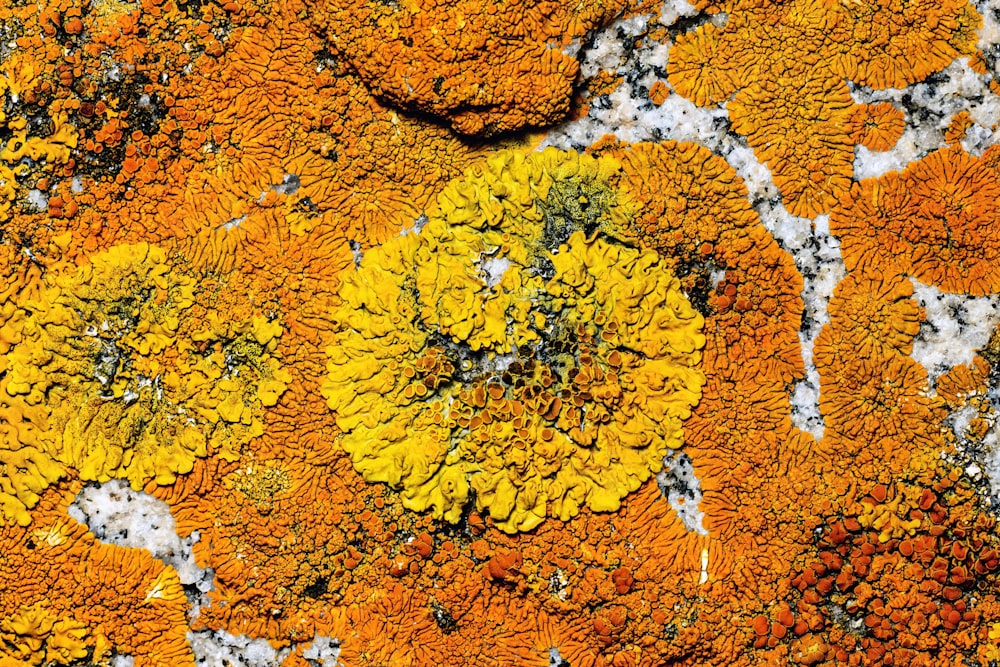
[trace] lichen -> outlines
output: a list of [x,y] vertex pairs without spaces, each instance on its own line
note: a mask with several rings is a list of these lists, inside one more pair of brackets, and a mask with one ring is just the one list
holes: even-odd
[[[914,281],[977,298],[978,314],[995,307],[996,277],[995,19],[987,3],[947,2],[710,0],[654,6],[651,2],[232,0],[15,0],[0,3],[0,663],[102,663],[123,655],[143,665],[193,665],[216,630],[296,666],[323,658],[349,664],[785,665],[990,663],[998,657],[1000,541],[988,471],[994,465],[999,336],[936,378],[910,355],[943,333],[914,297]],[[143,550],[99,542],[100,516],[77,523],[73,496],[119,477],[163,502],[211,584],[194,613],[181,574]],[[628,146],[593,134],[585,115],[616,119],[605,131],[658,141]],[[685,463],[664,493],[663,460]],[[903,170],[855,182],[886,163]],[[535,150],[556,140],[574,151]]]
[[0,620],[0,658],[20,662],[16,664],[32,665],[55,664],[64,665],[88,656],[87,628],[84,624],[70,619],[61,619],[45,610],[43,603],[39,602],[31,606],[22,606],[10,616]]
[[727,17],[722,27],[711,21],[679,36],[671,48],[668,81],[678,92],[702,107],[725,103],[734,131],[744,135],[760,161],[767,164],[791,214],[810,217],[830,211],[851,188],[853,147],[858,142],[879,151],[890,147],[901,134],[901,117],[885,105],[858,105],[853,101],[847,81],[877,89],[910,85],[947,66],[954,58],[975,54],[975,32],[982,19],[966,0],[906,3],[883,0],[840,2],[805,0],[754,3],[706,0],[695,3],[699,10]]
[[[263,432],[263,408],[275,405],[289,378],[275,355],[281,324],[261,314],[243,321],[228,321],[214,311],[201,321],[194,321],[191,312],[198,290],[195,278],[172,267],[163,249],[145,244],[118,246],[83,265],[54,267],[38,297],[19,304],[25,312],[21,340],[12,346],[8,358],[9,370],[2,380],[5,400],[12,413],[20,410],[19,427],[27,431],[28,444],[40,444],[40,473],[48,466],[73,470],[84,480],[126,479],[137,489],[150,479],[165,485],[192,469],[194,460],[213,452],[233,461],[243,445]],[[30,484],[7,472],[12,482],[40,488],[58,475],[36,473]],[[30,507],[33,497],[22,492],[18,500]],[[30,459],[31,449],[13,450]],[[7,518],[23,519],[23,515],[7,514]]]
[[404,236],[366,253],[356,273],[344,275],[341,305],[330,314],[337,327],[323,392],[344,433],[341,443],[365,478],[399,488],[404,506],[457,522],[473,490],[477,502],[504,531],[530,530],[550,514],[566,520],[585,508],[609,512],[658,469],[666,449],[681,446],[681,423],[698,400],[703,377],[699,371],[702,320],[679,291],[679,283],[653,252],[630,248],[600,234],[600,227],[628,214],[628,205],[617,201],[607,181],[615,162],[549,150],[533,156],[502,152],[444,189],[419,236]]
[[933,152],[900,172],[893,171],[876,178],[866,179],[854,185],[849,198],[830,218],[831,232],[840,237],[845,264],[849,269],[864,272],[901,272],[947,291],[984,295],[996,292],[1000,286],[1000,274],[997,270],[998,242],[993,232],[997,219],[996,201],[1000,196],[997,174],[1000,149],[991,148],[978,158],[971,156],[958,145]]

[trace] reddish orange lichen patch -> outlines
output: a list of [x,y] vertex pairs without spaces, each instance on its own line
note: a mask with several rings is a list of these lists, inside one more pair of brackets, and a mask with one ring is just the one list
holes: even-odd
[[[848,502],[842,515],[829,514],[818,544],[818,555],[794,576],[793,616],[796,639],[790,645],[791,651],[808,649],[818,660],[801,660],[806,664],[817,664],[822,659],[844,661],[849,654],[857,656],[856,664],[938,664],[946,656],[968,651],[979,643],[980,628],[996,618],[996,606],[990,603],[992,580],[1000,562],[994,530],[996,520],[983,512],[971,487],[956,469],[932,482],[913,482],[868,486],[858,500]],[[931,480],[941,471],[928,471],[919,478]]]
[[850,118],[849,135],[852,143],[860,144],[874,151],[887,151],[901,138],[905,125],[905,118],[903,112],[887,102],[872,105],[864,104],[855,107]]
[[663,105],[670,93],[669,88],[665,82],[661,80],[657,80],[650,88],[648,93],[650,101],[657,106]]
[[893,172],[855,184],[846,203],[831,214],[830,231],[839,237],[845,264],[849,270],[877,274],[897,272],[910,275],[947,291],[984,295],[1000,290],[1000,220],[996,203],[1000,198],[1000,149],[992,147],[978,159],[956,146],[936,151],[900,172]]
[[829,211],[850,189],[854,143],[863,143],[879,151],[891,144],[900,131],[898,115],[879,105],[873,108],[854,105],[845,79],[877,88],[908,85],[945,66],[958,56],[974,54],[979,15],[965,0],[950,0],[944,3],[826,2],[815,0],[751,3],[703,0],[695,6],[711,14],[728,14],[722,28],[711,22],[679,37],[671,49],[668,80],[676,91],[703,107],[726,102],[734,130],[746,136],[758,158],[767,164],[791,214],[811,217]]
[[[986,512],[971,481],[941,455],[954,454],[955,435],[945,421],[949,409],[975,408],[968,434],[956,434],[973,441],[992,414],[980,397],[987,390],[990,362],[978,356],[971,366],[959,366],[938,379],[937,394],[930,389],[926,370],[908,356],[924,314],[912,297],[912,283],[898,271],[913,272],[905,257],[897,264],[882,260],[890,251],[878,236],[865,247],[844,236],[845,259],[850,273],[839,283],[829,305],[830,319],[814,343],[814,359],[822,382],[819,404],[827,429],[817,448],[824,472],[817,478],[824,498],[817,511],[823,527],[814,557],[802,559],[791,580],[794,590],[788,598],[793,619],[791,641],[775,635],[754,641],[769,661],[790,657],[805,664],[937,664],[974,649],[982,640],[985,625],[996,622],[997,611],[993,594],[999,562],[994,518]],[[906,187],[921,187],[906,172],[856,187],[867,189],[868,203],[877,209],[894,192],[915,216],[919,212]],[[847,217],[838,211],[832,217],[842,226]],[[993,359],[992,346],[982,354]]]
[[622,0],[607,2],[488,2],[470,0],[453,3],[424,0],[397,4],[327,0],[316,21],[326,29],[331,46],[346,58],[376,96],[407,109],[438,115],[463,134],[490,135],[554,123],[567,115],[579,67],[575,59],[561,52],[558,47],[605,23],[625,9],[635,10],[651,3]]

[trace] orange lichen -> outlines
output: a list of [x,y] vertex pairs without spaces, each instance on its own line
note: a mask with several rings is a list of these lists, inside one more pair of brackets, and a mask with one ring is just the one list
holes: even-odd
[[[34,510],[31,527],[8,526],[0,528],[0,547],[5,555],[0,561],[0,646],[0,656],[11,653],[24,664],[73,664],[81,658],[90,657],[96,662],[111,651],[134,656],[136,666],[149,667],[166,664],[195,665],[186,637],[188,603],[176,572],[150,556],[148,552],[100,543],[81,525],[65,516],[72,497],[66,486],[47,490]],[[32,658],[44,649],[44,657]]]
[[[178,532],[185,537],[195,531],[201,536],[193,551],[198,564],[216,572],[215,589],[208,594],[213,605],[202,610],[197,623],[202,627],[225,628],[237,633],[301,641],[311,638],[318,612],[358,585],[351,572],[370,557],[349,546],[361,533],[386,531],[386,522],[372,515],[363,520],[355,519],[364,506],[349,500],[354,492],[338,478],[344,471],[298,463],[293,467],[281,461],[251,457],[238,467],[211,459],[194,472],[202,482],[179,497],[167,496],[178,522]],[[311,501],[304,503],[299,498],[308,493]]]
[[612,93],[623,82],[623,77],[614,71],[602,69],[595,75],[584,82],[584,96],[589,99]]
[[[78,178],[73,200],[82,212],[77,247],[88,251],[139,240],[177,245],[199,265],[222,271],[270,261],[269,269],[297,275],[305,264],[317,261],[331,269],[350,263],[350,241],[368,246],[411,226],[437,183],[449,180],[477,152],[443,129],[414,119],[380,105],[342,61],[329,54],[322,41],[300,17],[305,11],[301,3],[248,5],[236,16],[211,3],[192,16],[169,2],[121,17],[122,28],[93,31],[94,45],[115,53],[125,64],[114,94],[100,99],[91,91],[75,102],[85,152],[75,168]],[[197,63],[175,77],[159,76],[161,58],[182,67]],[[187,31],[193,35],[188,47],[172,44],[167,36]],[[57,194],[65,199],[67,182]],[[82,88],[97,88],[93,79]],[[224,49],[216,36],[225,34]],[[121,223],[107,225],[112,215]]]
[[[976,454],[995,418],[989,399],[997,364],[996,342],[931,384],[909,354],[924,314],[912,298],[909,275],[950,289],[991,294],[995,218],[981,201],[970,205],[962,180],[992,198],[998,152],[979,159],[939,151],[941,178],[919,173],[885,198],[881,181],[856,186],[889,214],[901,213],[889,232],[858,217],[855,201],[833,213],[848,269],[812,355],[819,371],[825,436],[818,441],[792,426],[795,383],[803,378],[801,276],[782,246],[763,228],[744,186],[723,159],[689,143],[625,147],[602,141],[585,159],[546,162],[547,179],[487,186],[466,179],[463,193],[436,207],[434,198],[473,163],[500,148],[532,148],[541,137],[471,145],[435,123],[487,134],[564,115],[576,63],[557,49],[589,27],[604,23],[626,3],[344,3],[17,0],[0,4],[1,148],[19,156],[0,189],[0,651],[23,661],[105,661],[112,652],[134,656],[136,664],[191,664],[188,625],[265,638],[302,666],[316,635],[330,637],[345,664],[947,664],[999,656],[998,560],[994,525],[972,483],[947,461]],[[51,445],[57,420],[19,393],[29,371],[50,368],[29,354],[63,349],[61,321],[75,325],[103,310],[78,278],[121,248],[153,245],[166,259],[143,271],[168,285],[139,307],[146,329],[119,338],[133,365],[176,361],[220,352],[232,343],[197,338],[204,330],[226,331],[227,341],[247,322],[282,323],[265,347],[281,363],[283,389],[264,387],[250,425],[235,400],[213,407],[220,422],[247,426],[248,439],[208,447],[183,465],[114,470],[167,502],[196,559],[215,574],[209,603],[185,619],[186,600],[173,570],[143,552],[99,544],[66,514],[80,475],[62,462],[38,475],[29,464]],[[977,16],[963,3],[703,2],[700,9],[726,15],[679,37],[666,70],[677,90],[700,104],[724,104],[797,213],[834,209],[850,187],[852,147],[889,148],[902,127],[900,113],[886,104],[856,105],[842,79],[867,86],[906,85],[971,50]],[[462,360],[474,361],[518,336],[530,348],[559,313],[585,312],[546,343],[554,351],[543,363],[520,360],[456,393],[446,415],[477,440],[467,502],[450,504],[452,522],[405,510],[402,490],[366,483],[352,463],[350,429],[340,429],[321,392],[330,356],[353,354],[352,370],[372,358],[344,338],[372,315],[346,307],[340,295],[354,289],[376,292],[405,274],[384,268],[386,283],[344,286],[394,246],[424,246],[410,284],[431,299],[419,309],[441,332],[413,370],[415,394],[469,377]],[[629,412],[619,401],[636,394],[610,350],[652,360],[619,323],[617,332],[587,310],[602,288],[617,307],[664,314],[621,286],[672,283],[704,321],[701,398],[683,424],[684,448],[644,458],[642,475],[611,480],[621,450],[606,449],[601,438],[654,432],[660,419],[631,430],[613,422]],[[509,523],[526,527],[537,517],[570,509],[517,534],[499,531],[510,495],[500,484],[548,473],[548,459],[571,465],[549,438],[562,421],[576,439],[604,417],[596,440],[613,461],[584,471],[591,487],[623,483],[599,502],[539,503],[531,483],[519,487]],[[527,214],[517,230],[469,229],[464,217],[475,200],[482,211]],[[633,82],[631,73],[602,74],[591,85],[608,88],[624,75],[652,103],[669,90],[656,66]],[[553,255],[534,298],[518,300],[531,258]],[[656,26],[641,39],[667,39],[686,25]],[[444,478],[444,494],[462,500],[462,478]],[[497,424],[518,424],[516,434],[493,434]],[[175,374],[195,379],[199,370],[182,364]]]
[[1000,149],[993,147],[977,159],[956,146],[934,152],[900,172],[893,172],[855,184],[846,203],[831,214],[830,230],[840,238],[845,264],[849,270],[880,274],[906,273],[946,291],[985,295],[1000,290],[1000,243],[996,202],[1000,196]]
[[856,348],[851,338],[835,328],[825,327],[815,342],[814,356],[821,380],[820,408],[830,432],[865,447],[883,451],[890,469],[898,471],[908,462],[908,451],[900,445],[907,442],[909,447],[928,447],[939,441],[940,423],[944,416],[943,407],[940,400],[928,396],[927,371],[914,360],[897,352],[874,351],[869,357],[855,358],[853,353]]
[[[984,398],[989,386],[988,382],[991,366],[985,358],[977,355],[969,365],[962,364],[954,366],[951,370],[938,378],[935,384],[936,393],[953,408],[962,407],[971,403],[977,398]],[[995,332],[991,342],[991,347],[997,344],[997,337]]]
[[946,401],[953,412],[966,408],[969,419],[960,428],[956,428],[955,435],[967,445],[978,446],[983,445],[997,418],[996,410],[990,398],[991,381],[994,367],[997,361],[996,353],[997,335],[994,331],[988,362],[984,357],[976,356],[972,364],[955,366],[947,373],[938,378],[935,388],[939,396]]
[[[807,542],[808,524],[801,523],[797,508],[807,503],[815,481],[805,462],[813,440],[794,430],[789,422],[786,384],[802,373],[797,334],[801,312],[799,277],[790,258],[764,230],[745,197],[745,188],[725,162],[692,145],[670,144],[614,150],[628,177],[628,193],[642,204],[641,214],[621,232],[654,248],[677,265],[684,284],[704,301],[707,340],[705,362],[708,379],[701,402],[687,424],[685,448],[701,481],[703,524],[710,538],[684,533],[679,521],[656,538],[649,535],[629,539],[639,545],[652,538],[657,546],[648,562],[668,564],[685,572],[684,582],[700,595],[710,595],[722,609],[781,593],[767,572],[791,564],[796,534]],[[699,624],[700,641],[715,646],[721,661],[735,660],[739,650],[728,639]],[[692,637],[682,633],[659,654],[679,659],[690,654]],[[740,512],[739,507],[758,507],[754,513]],[[679,626],[683,614],[671,615]]]
[[889,103],[884,102],[873,105],[857,105],[851,114],[849,132],[851,143],[860,144],[874,151],[887,151],[901,138],[905,125],[904,113]]
[[[686,290],[705,297],[714,311],[707,328],[711,360],[706,352],[706,365],[724,367],[732,356],[758,365],[758,375],[786,383],[801,373],[801,358],[797,334],[801,312],[801,279],[790,257],[764,229],[746,197],[746,188],[726,161],[693,144],[666,143],[658,145],[637,145],[628,150],[609,148],[622,165],[628,181],[622,186],[640,206],[637,216],[616,233],[657,250],[679,275]],[[709,284],[709,267],[725,270],[724,277],[716,284]]]
[[495,639],[501,655],[497,656],[511,664],[544,664],[544,661],[556,662],[554,655],[560,660],[583,667],[594,667],[605,663],[600,654],[594,633],[581,624],[574,627],[544,613],[539,617],[520,618],[516,616],[510,620],[510,629]]
[[903,276],[890,274],[874,277],[852,272],[837,285],[828,307],[832,328],[848,340],[859,357],[868,358],[894,350],[908,356],[912,350],[912,342],[925,318],[924,310],[912,299],[913,287],[911,282]]
[[623,0],[607,2],[515,2],[487,3],[477,0],[448,3],[426,0],[394,5],[377,2],[349,2],[326,0],[320,18],[332,47],[345,56],[375,95],[407,109],[436,114],[447,120],[455,130],[467,134],[489,135],[553,123],[566,117],[579,68],[575,59],[561,52],[552,42],[566,43],[607,21],[631,5],[648,4]]
[[980,17],[966,0],[904,4],[879,0],[856,2],[822,2],[818,0],[750,3],[702,0],[695,6],[712,14],[724,13],[728,16],[722,28],[711,22],[678,37],[671,49],[668,79],[674,89],[703,107],[725,102],[734,130],[746,136],[758,158],[770,167],[790,213],[811,217],[828,211],[851,189],[853,143],[863,143],[879,151],[890,146],[901,131],[901,116],[884,105],[855,105],[844,79],[876,88],[901,87],[918,81],[962,55],[973,55]]
[[[409,591],[399,585],[387,583],[382,589],[373,593],[367,603],[347,608],[342,623],[346,626],[338,658],[346,664],[394,665],[423,664],[436,664],[436,660],[427,658],[427,653],[433,653],[434,623],[431,617],[422,607],[425,598],[421,593]],[[423,638],[430,630],[431,637]]]
[[831,67],[835,73],[851,81],[878,89],[901,87],[922,79],[945,66],[960,55],[974,56],[975,33],[982,19],[971,5],[961,0],[899,4],[886,0],[876,0],[869,2],[838,3],[832,17],[837,21],[831,38],[838,41]]
[[936,380],[935,389],[938,396],[945,401],[953,414],[962,412],[966,418],[953,424],[954,434],[963,448],[974,449],[984,445],[997,419],[996,407],[991,399],[992,390],[995,384],[995,368],[1000,360],[1000,334],[995,328],[989,342],[968,365],[963,364],[957,365]]
[[[801,306],[784,291],[795,287],[790,261],[775,244],[762,255],[747,251],[766,238],[734,175],[705,151],[683,144],[618,151],[624,169],[613,174],[617,188],[643,205],[641,219],[606,220],[607,226],[661,250],[660,261],[676,270],[704,310],[712,332],[710,373],[718,375],[692,417],[691,451],[706,485],[705,509],[711,538],[688,532],[650,479],[631,495],[617,512],[597,515],[585,509],[565,523],[546,521],[530,532],[507,536],[470,515],[451,526],[403,510],[393,491],[363,483],[346,458],[328,447],[336,431],[325,426],[326,449],[310,435],[310,456],[327,457],[321,466],[296,453],[295,402],[306,398],[296,381],[288,386],[295,399],[268,412],[268,429],[234,465],[209,457],[169,487],[149,485],[147,489],[170,502],[182,533],[199,532],[195,552],[199,563],[216,571],[215,603],[201,611],[200,625],[270,638],[277,643],[308,641],[313,632],[343,638],[345,651],[361,660],[362,645],[371,646],[370,655],[418,660],[416,649],[396,649],[372,638],[401,623],[415,622],[426,660],[465,661],[484,655],[483,638],[512,632],[509,608],[524,609],[523,636],[539,639],[505,641],[504,655],[575,655],[584,661],[628,663],[640,645],[667,659],[682,659],[703,643],[732,658],[739,647],[703,623],[719,614],[692,601],[706,595],[723,606],[739,585],[747,591],[733,598],[753,605],[754,593],[773,594],[764,573],[791,558],[779,537],[809,533],[793,516],[814,483],[796,467],[785,502],[743,526],[728,503],[765,503],[790,477],[779,456],[789,454],[798,461],[811,441],[789,431],[786,419],[780,436],[741,431],[743,424],[782,423],[768,413],[779,405],[784,378],[797,376],[801,363],[785,336],[794,337]],[[729,349],[757,350],[758,325],[775,328],[753,371],[767,388],[756,388],[741,365],[724,363]],[[727,462],[711,457],[713,448],[754,453],[730,476]],[[393,591],[393,580],[420,595],[391,594],[393,606],[370,606],[372,591]],[[714,289],[705,281],[710,260],[726,267],[727,279]],[[314,384],[317,359],[307,345],[294,358],[311,366]],[[730,287],[734,302],[745,294],[750,306],[715,305]],[[733,382],[742,401],[736,407],[727,404]],[[601,188],[586,187],[590,201],[601,202]],[[663,215],[657,189],[673,211],[684,214]],[[733,555],[753,550],[755,556],[743,563]],[[573,201],[562,193],[560,207]]]
[[661,80],[657,80],[650,88],[648,92],[649,98],[654,105],[659,106],[663,104],[669,95],[669,89],[666,83]]
[[950,145],[959,143],[964,139],[968,129],[974,125],[974,121],[968,111],[964,110],[954,115],[945,132],[945,142]]
[[[848,653],[861,655],[861,664],[936,664],[943,652],[963,651],[978,644],[974,633],[965,631],[976,626],[990,606],[973,603],[1000,564],[993,528],[996,520],[981,512],[972,490],[955,469],[928,488],[917,484],[875,485],[841,517],[830,516],[820,539],[818,557],[792,579],[801,596],[792,608],[803,647],[809,646],[842,662]],[[851,625],[866,628],[861,634],[851,630]]]

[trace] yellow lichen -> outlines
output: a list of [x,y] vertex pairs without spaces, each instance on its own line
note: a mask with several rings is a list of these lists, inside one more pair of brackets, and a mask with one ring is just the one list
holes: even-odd
[[858,514],[857,521],[863,528],[870,528],[878,532],[878,541],[883,544],[892,538],[899,538],[905,536],[913,536],[921,524],[921,520],[908,517],[909,512],[916,507],[917,503],[915,498],[908,498],[901,490],[888,495],[880,501],[874,497],[866,497],[861,501],[862,511]]
[[261,506],[270,504],[275,496],[288,490],[291,486],[291,478],[287,469],[280,461],[270,461],[265,463],[250,462],[233,473],[225,480],[226,486],[240,492],[256,505]]
[[1000,622],[990,624],[987,634],[989,642],[985,647],[985,658],[992,661],[1000,660]]
[[37,294],[40,283],[37,267],[32,264],[19,265],[13,248],[5,245],[2,266],[3,277],[0,281],[0,382],[0,511],[1,523],[12,521],[25,526],[31,521],[28,509],[36,504],[41,492],[64,473],[64,467],[52,459],[39,437],[39,429],[44,429],[47,412],[44,408],[27,403],[24,396],[16,390],[12,391],[14,357],[10,351],[24,339],[26,313],[19,303],[23,296]]
[[47,137],[29,136],[27,119],[22,118],[10,121],[7,124],[14,134],[0,153],[0,159],[10,164],[16,163],[27,157],[33,160],[44,160],[48,162],[64,163],[68,161],[71,149],[76,147],[77,137],[76,129],[68,124],[68,114],[63,112],[56,115],[53,120],[54,131]]
[[59,618],[46,609],[44,603],[39,602],[33,605],[20,607],[16,612],[0,621],[0,660],[11,659],[25,665],[65,665],[88,656],[88,634],[86,625],[71,619]]
[[[4,447],[33,463],[41,473],[7,467],[5,483],[27,484],[35,493],[58,476],[43,466],[74,468],[84,480],[126,479],[137,489],[151,479],[161,484],[172,482],[176,474],[190,471],[196,458],[213,452],[234,461],[242,445],[263,432],[263,408],[275,405],[289,378],[275,356],[281,324],[260,314],[234,321],[212,310],[204,317],[195,317],[196,280],[173,267],[162,249],[146,244],[116,246],[79,267],[61,266],[52,271],[38,297],[25,300],[21,340],[14,344],[5,362],[9,370],[0,383],[8,422],[22,431],[17,440],[35,447]],[[4,517],[25,521],[25,517],[5,503]],[[29,492],[12,494],[29,508],[35,500]]]
[[567,520],[585,507],[598,511],[613,510],[660,466],[666,449],[681,446],[681,424],[699,398],[704,377],[699,370],[703,318],[691,308],[673,275],[654,252],[625,246],[598,232],[628,215],[630,208],[607,183],[618,162],[549,150],[537,154],[499,153],[444,189],[420,234],[400,237],[366,253],[357,271],[344,277],[340,304],[331,315],[336,327],[323,392],[344,434],[341,443],[365,478],[399,488],[404,506],[456,522],[474,489],[477,503],[506,532],[532,529],[549,514]]

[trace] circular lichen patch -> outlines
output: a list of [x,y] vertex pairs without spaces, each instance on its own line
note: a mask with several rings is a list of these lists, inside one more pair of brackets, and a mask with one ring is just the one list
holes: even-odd
[[[261,313],[235,316],[196,305],[207,300],[194,277],[174,268],[161,248],[144,243],[112,247],[79,266],[53,266],[36,298],[26,300],[20,338],[7,355],[2,401],[17,410],[24,439],[41,450],[49,464],[74,469],[82,479],[102,482],[115,478],[128,480],[137,490],[150,480],[164,485],[192,469],[195,459],[213,453],[232,461],[250,439],[263,433],[263,409],[276,403],[290,378],[278,359],[277,343],[283,329],[278,321]],[[51,475],[35,484],[42,488],[53,480]],[[24,504],[30,508],[35,500],[25,497]]]
[[506,532],[529,530],[551,515],[567,520],[584,508],[609,512],[661,467],[665,450],[682,445],[681,425],[699,399],[704,376],[700,369],[703,320],[680,290],[679,282],[655,252],[623,245],[600,231],[620,224],[630,209],[613,187],[616,161],[551,150],[533,154],[500,153],[445,188],[420,234],[401,236],[366,253],[356,270],[344,277],[339,304],[331,314],[335,330],[323,392],[343,432],[342,444],[364,479],[397,487],[405,506],[456,522],[472,498]]

